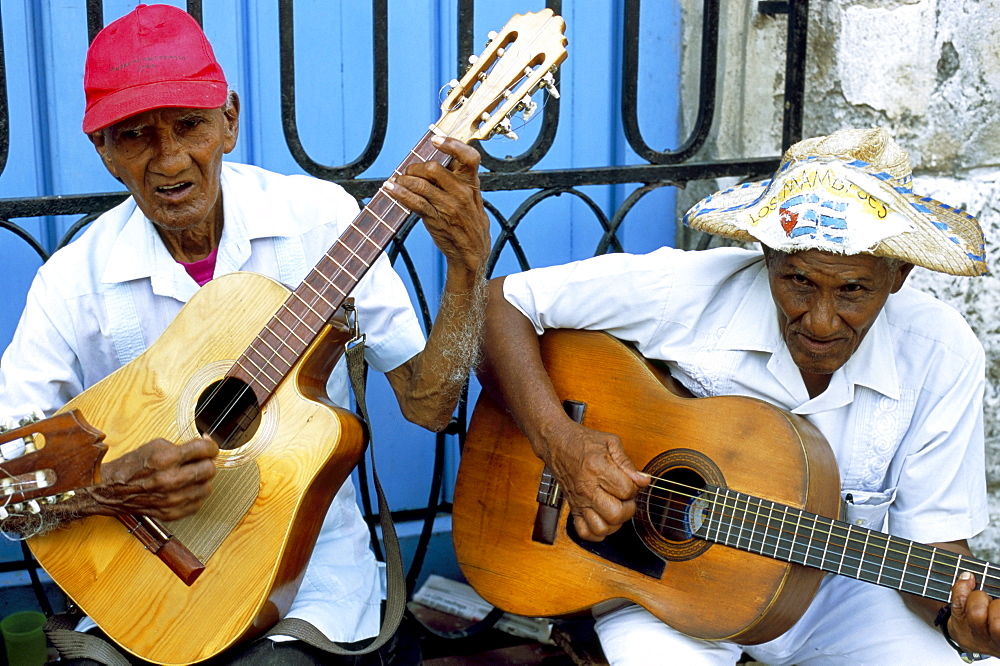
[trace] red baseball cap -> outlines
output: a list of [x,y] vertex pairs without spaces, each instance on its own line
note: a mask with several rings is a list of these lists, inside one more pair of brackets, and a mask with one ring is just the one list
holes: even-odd
[[224,74],[204,33],[192,16],[183,10],[169,5],[140,5],[130,13],[109,24],[99,32],[88,49],[84,77],[86,104],[83,126],[84,133],[97,131],[131,116],[153,109],[167,107],[202,108],[218,108],[227,101],[228,87]]

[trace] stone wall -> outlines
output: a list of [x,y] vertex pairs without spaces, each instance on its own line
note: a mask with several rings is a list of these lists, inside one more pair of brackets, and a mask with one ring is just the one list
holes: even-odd
[[[914,190],[965,209],[979,218],[986,234],[988,261],[993,275],[1000,275],[1000,259],[993,241],[1000,231],[1000,63],[1000,0],[814,0],[810,4],[803,136],[824,135],[841,128],[883,126],[909,153],[914,173]],[[699,159],[778,155],[781,143],[786,17],[759,15],[756,2],[724,2],[720,37],[719,90],[714,129]],[[986,349],[988,384],[985,405],[988,486],[993,524],[972,542],[977,555],[1000,562],[1000,282],[997,277],[955,278],[916,268],[909,283],[943,299],[965,315]],[[701,0],[685,0],[685,41],[683,80],[684,120],[690,126],[697,98],[700,51]],[[730,183],[692,183],[678,199],[679,215],[698,198]],[[678,228],[678,241],[690,247],[695,240],[691,231]]]

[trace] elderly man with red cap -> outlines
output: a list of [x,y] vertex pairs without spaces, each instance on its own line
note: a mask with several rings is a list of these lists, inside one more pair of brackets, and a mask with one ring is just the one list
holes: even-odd
[[[760,243],[763,249],[719,248],[698,252],[666,248],[644,255],[613,254],[494,279],[484,332],[483,382],[504,404],[563,489],[579,537],[599,541],[616,532],[640,510],[657,526],[657,499],[670,492],[670,481],[638,471],[650,461],[629,459],[629,432],[601,432],[569,419],[543,363],[537,338],[547,329],[598,329],[631,343],[647,358],[662,361],[675,380],[697,398],[732,394],[765,400],[814,424],[829,443],[839,468],[839,487],[847,528],[860,531],[838,559],[844,576],[826,575],[802,616],[771,616],[782,628],[748,646],[713,633],[712,619],[698,616],[712,608],[724,619],[728,608],[725,589],[705,596],[703,610],[681,603],[656,617],[640,605],[610,601],[595,608],[597,632],[610,664],[735,664],[743,651],[766,664],[946,664],[1000,655],[1000,603],[979,589],[996,590],[995,572],[972,558],[967,541],[987,525],[983,422],[984,350],[969,326],[955,309],[903,283],[915,265],[954,275],[976,276],[986,274],[983,232],[971,214],[913,193],[908,156],[882,129],[847,130],[793,144],[771,180],[744,184],[709,196],[686,213],[685,222],[693,228],[746,243]],[[679,560],[694,553],[703,522],[714,519],[708,489],[669,504],[685,522],[671,532]],[[666,562],[665,581],[677,571],[700,571],[678,585],[694,595],[713,586],[713,573],[694,564]],[[820,567],[823,552],[795,559],[811,542],[803,530],[801,542],[791,535],[783,546],[792,561]],[[756,455],[764,469],[770,451],[744,451],[738,432],[731,433],[733,460]],[[663,450],[686,446],[663,424]],[[741,541],[754,553],[768,552],[749,543],[764,537],[751,531]],[[795,535],[795,516],[779,521],[782,531]],[[938,548],[907,549],[904,539]],[[658,422],[656,413],[643,415],[645,427]],[[750,622],[762,637],[773,628]],[[719,486],[705,470],[702,481]],[[893,542],[873,530],[888,530]]]
[[[133,360],[156,340],[202,284],[235,270],[258,273],[295,287],[359,213],[356,201],[338,185],[305,176],[281,176],[256,167],[222,161],[237,143],[240,107],[202,30],[187,13],[171,6],[141,6],[102,29],[88,49],[84,81],[86,105],[83,127],[108,171],[127,187],[131,197],[93,222],[79,239],[59,251],[39,270],[14,339],[2,358],[0,412],[23,415],[37,408],[48,415],[109,374]],[[478,152],[458,140],[432,139],[438,149],[454,158],[448,168],[433,161],[413,166],[384,185],[393,198],[420,216],[448,264],[440,311],[426,342],[404,285],[382,255],[351,292],[366,339],[365,360],[387,376],[407,419],[438,432],[447,425],[476,352],[485,294],[484,270],[490,242],[488,223],[478,191]],[[369,533],[356,504],[353,485],[347,481],[333,500],[289,615],[311,622],[330,640],[352,644],[378,635],[383,582],[378,565],[368,545]],[[137,514],[170,521],[195,513],[211,491],[217,444],[199,437],[183,444],[154,440],[102,466],[100,483],[78,493],[74,499],[44,509],[41,517],[47,527],[93,515]],[[270,663],[333,663],[334,657],[299,642],[263,640],[244,648],[263,653]],[[349,406],[347,373],[342,363],[336,367],[326,388],[332,402]],[[377,663],[397,658],[383,650],[368,656]],[[204,321],[204,335],[213,336],[213,321]]]

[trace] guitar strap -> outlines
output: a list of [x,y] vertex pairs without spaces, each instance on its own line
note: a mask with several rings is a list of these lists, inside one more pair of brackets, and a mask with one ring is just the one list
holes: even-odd
[[356,322],[352,327],[356,334],[345,346],[349,374],[359,410],[368,429],[368,447],[371,470],[377,496],[380,523],[385,552],[387,583],[387,601],[381,631],[368,646],[358,650],[349,650],[330,640],[309,622],[296,618],[286,618],[278,622],[265,636],[286,635],[303,641],[317,648],[337,655],[362,655],[377,650],[394,636],[402,619],[407,597],[404,571],[399,543],[392,521],[391,513],[377,474],[370,424],[365,398],[366,382],[363,357],[365,336],[357,333]]

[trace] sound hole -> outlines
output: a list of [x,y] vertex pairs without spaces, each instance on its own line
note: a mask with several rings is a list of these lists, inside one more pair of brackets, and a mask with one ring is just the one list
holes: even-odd
[[213,438],[221,449],[228,450],[239,448],[251,439],[259,427],[261,411],[254,393],[245,382],[235,378],[225,378],[209,385],[199,398],[196,405],[195,425],[201,435]]
[[637,497],[636,530],[649,548],[668,561],[684,561],[698,556],[711,546],[710,542],[697,538],[694,534],[701,525],[701,493],[707,485],[724,487],[724,480],[718,467],[701,453],[687,449],[674,449],[658,455],[643,469],[654,477],[653,483]]

